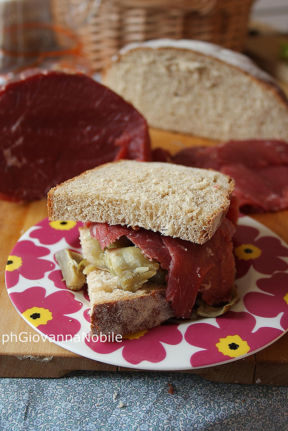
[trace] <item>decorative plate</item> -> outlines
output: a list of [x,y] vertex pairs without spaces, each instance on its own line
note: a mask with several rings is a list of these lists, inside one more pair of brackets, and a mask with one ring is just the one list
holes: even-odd
[[209,318],[177,324],[166,324],[135,335],[121,342],[92,339],[89,332],[89,300],[86,291],[73,292],[69,291],[62,280],[61,273],[54,257],[56,251],[68,247],[76,251],[80,249],[78,234],[79,223],[59,221],[49,222],[47,218],[31,228],[19,239],[7,260],[6,271],[6,284],[9,296],[16,309],[26,322],[40,334],[31,333],[42,339],[52,341],[64,348],[88,358],[114,365],[152,370],[180,370],[213,366],[233,361],[254,353],[273,343],[288,330],[288,247],[276,235],[261,224],[248,217],[244,216],[239,218],[239,224],[235,238],[235,250],[238,274],[236,282],[240,299],[226,315],[216,318]]

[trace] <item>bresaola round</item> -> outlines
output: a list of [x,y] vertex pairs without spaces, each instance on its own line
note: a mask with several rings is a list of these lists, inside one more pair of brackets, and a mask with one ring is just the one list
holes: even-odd
[[146,121],[134,107],[112,91],[85,75],[51,71],[34,74],[7,84],[0,92],[0,195],[7,199],[29,201],[42,198],[51,187],[100,164],[120,159],[150,160],[150,141]]

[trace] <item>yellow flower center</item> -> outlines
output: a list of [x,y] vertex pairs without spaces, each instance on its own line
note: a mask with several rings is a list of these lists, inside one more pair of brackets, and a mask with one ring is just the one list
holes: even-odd
[[49,224],[53,229],[60,230],[69,230],[75,227],[76,226],[76,222],[74,221],[68,221],[56,220],[58,221],[53,221],[49,222]]
[[44,325],[53,318],[52,314],[49,309],[47,309],[39,307],[33,307],[28,309],[22,313],[25,318],[34,326],[37,327],[40,325]]
[[125,339],[130,339],[130,340],[134,339],[138,339],[145,335],[148,331],[149,330],[142,330],[144,331],[140,331],[136,333],[122,337]]
[[287,305],[288,303],[288,291],[283,298],[286,303]]
[[224,355],[234,358],[248,353],[250,349],[250,347],[246,341],[242,339],[239,335],[235,335],[231,336],[229,335],[224,338],[220,338],[218,343],[216,345],[218,351]]
[[22,263],[22,258],[18,256],[13,255],[9,255],[8,258],[5,269],[7,270],[5,271],[13,271],[21,267]]
[[252,244],[243,244],[235,248],[235,255],[236,255],[238,259],[245,260],[249,260],[258,258],[262,253],[261,249],[256,246]]

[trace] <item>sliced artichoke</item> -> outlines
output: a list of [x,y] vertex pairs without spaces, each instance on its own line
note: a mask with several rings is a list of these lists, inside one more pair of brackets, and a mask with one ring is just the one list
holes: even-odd
[[87,259],[84,259],[79,263],[78,268],[84,275],[88,275],[91,272],[96,270],[100,270],[95,265],[90,263]]
[[161,285],[165,285],[167,281],[167,270],[163,270],[160,266],[156,274],[150,279],[149,280],[150,283]]
[[97,239],[91,236],[89,231],[85,228],[80,228],[80,234],[82,250],[83,255],[87,261],[91,264],[95,266],[95,268],[107,270],[104,260],[104,253]]
[[82,260],[82,254],[74,252],[67,249],[64,249],[56,252],[55,256],[58,263],[62,272],[63,278],[66,283],[67,288],[71,290],[79,290],[82,288],[86,281],[85,275],[82,272],[80,264]]
[[107,248],[108,249],[112,249],[126,247],[132,246],[133,244],[126,236],[122,236],[117,240],[110,244]]
[[237,293],[237,289],[234,287],[232,291],[232,295],[231,300],[227,303],[221,306],[217,307],[210,306],[203,301],[201,299],[197,300],[199,306],[196,311],[197,315],[203,317],[217,317],[224,314],[237,302],[239,298]]
[[159,264],[157,262],[150,260],[144,256],[139,248],[133,246],[131,247],[126,247],[114,249],[107,249],[104,253],[104,259],[107,267],[113,275],[118,276],[120,285],[124,290],[135,291],[138,289],[152,277],[156,274],[159,268]]

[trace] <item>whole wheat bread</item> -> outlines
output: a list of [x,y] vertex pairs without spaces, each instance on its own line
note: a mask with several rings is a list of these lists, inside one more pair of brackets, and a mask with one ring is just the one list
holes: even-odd
[[186,40],[175,41],[162,39],[137,44],[131,44],[121,50],[118,56],[114,57],[103,78],[102,82],[129,101],[145,116],[151,126],[158,128],[196,135],[214,139],[226,140],[230,139],[273,138],[288,140],[288,103],[287,98],[273,79],[267,74],[259,69],[253,62],[243,55],[206,42]]
[[230,202],[229,198],[234,186],[233,180],[229,177],[218,172],[210,170],[192,168],[166,163],[152,163],[132,161],[120,161],[103,165],[88,171],[51,189],[48,195],[48,214],[51,219],[86,221],[142,227],[146,229],[159,232],[164,235],[203,244],[213,236],[229,207]]

